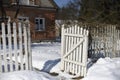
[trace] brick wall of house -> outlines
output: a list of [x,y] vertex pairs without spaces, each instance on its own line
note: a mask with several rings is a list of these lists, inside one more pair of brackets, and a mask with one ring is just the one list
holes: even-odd
[[[55,32],[55,25],[56,11],[55,9],[51,9],[47,8],[49,9],[45,8],[47,9],[35,7],[25,7],[21,6],[20,9],[18,16],[19,17],[28,17],[30,21],[31,31],[32,42],[33,41],[37,41],[46,40],[50,40],[55,39],[55,35],[56,37]],[[36,31],[35,28],[35,18],[45,18],[45,30],[43,31]],[[17,9],[15,8],[17,7],[12,8],[14,7],[10,8],[6,8],[6,10],[7,16],[11,16],[11,18],[14,18],[15,13]]]

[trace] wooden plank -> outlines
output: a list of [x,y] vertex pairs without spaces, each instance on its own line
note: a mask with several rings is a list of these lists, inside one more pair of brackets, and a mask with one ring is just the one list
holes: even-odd
[[18,25],[18,29],[19,41],[19,47],[20,53],[19,51],[20,57],[20,63],[21,61],[20,68],[21,70],[25,70],[24,69],[23,63],[24,65],[23,58],[23,48],[22,35],[23,37],[22,30],[22,25],[19,21]]
[[14,40],[14,49],[15,61],[15,70],[18,71],[18,59],[17,46],[17,32],[16,23],[13,23],[13,30],[14,38],[13,36]]
[[[79,58],[81,54],[80,55],[81,50],[79,45],[77,48],[77,53],[76,51],[77,55],[77,62],[81,63]],[[80,68],[78,64],[77,66],[77,74],[81,75],[80,74]],[[78,25],[77,31],[78,29],[77,34],[80,34],[80,27]],[[79,42],[80,38],[78,36],[77,40],[77,44]]]
[[[69,46],[69,51],[72,47],[72,43],[71,45],[72,41],[72,38],[74,37],[70,36],[68,37],[70,37]],[[72,65],[69,61],[69,72],[71,72]],[[68,59],[71,60],[72,60],[72,54],[69,54],[69,55]],[[69,34],[73,33],[72,32],[72,27],[70,27],[70,28],[69,32],[70,30]]]
[[82,66],[86,66],[82,63],[80,63],[76,61],[65,59],[64,60],[65,62],[69,62],[75,64]]
[[85,30],[86,35],[85,36],[85,40],[83,44],[84,44],[83,47],[83,53],[84,51],[83,55],[84,59],[83,57],[83,64],[86,66],[84,67],[83,65],[84,69],[84,73],[83,71],[84,75],[82,76],[86,76],[87,70],[87,62],[88,50],[88,32],[89,34],[88,30]]
[[9,54],[8,54],[10,58],[10,72],[13,71],[13,62],[12,59],[13,61],[12,56],[12,41],[11,30],[11,26],[9,22],[8,24],[8,40],[9,50]]
[[[68,41],[67,52],[68,52],[71,47],[71,36],[68,36]],[[70,63],[69,62],[65,62],[67,63],[66,68],[66,72],[68,72],[69,74],[70,68]],[[68,34],[72,33],[71,32],[71,27],[69,27],[68,30]],[[66,59],[70,59],[70,55],[69,54],[66,58]]]
[[[79,58],[79,63],[82,63],[82,59],[83,49],[83,43],[78,46],[79,48],[79,57],[78,60]],[[82,66],[79,65],[78,69],[79,67],[78,71],[79,70],[78,74],[80,74],[81,76]],[[83,34],[83,28],[81,26],[79,34],[80,33],[82,36]],[[83,37],[81,38],[80,36],[79,38],[79,42]]]
[[[2,54],[1,56],[2,53],[0,53],[0,74],[2,71]],[[2,52],[2,42],[1,44],[2,40],[2,37],[1,37],[0,38],[0,51]],[[0,23],[0,25],[1,25],[1,24]],[[0,35],[1,36],[1,34]]]
[[[76,49],[76,61],[79,62],[79,45]],[[75,72],[78,76],[79,75],[79,71],[78,73],[79,69],[79,65],[76,65],[76,69]],[[76,30],[77,28],[76,34],[79,34],[80,27],[78,25],[77,27]],[[79,42],[79,38],[77,36],[76,41],[77,44]]]
[[[74,58],[74,51],[73,50],[75,49],[72,49],[74,46],[74,36],[72,36],[72,38],[71,49],[69,51],[70,53],[67,55],[71,54],[71,59],[73,62]],[[74,74],[74,63],[71,63],[71,73]],[[71,34],[75,35],[74,34],[74,26],[72,26],[71,30],[72,28]],[[70,36],[70,35],[69,34],[69,36]],[[70,51],[71,51],[72,52],[70,52]],[[67,53],[66,52],[66,54],[67,54]]]
[[[72,51],[73,53],[72,52],[73,56],[72,54],[73,58],[72,61],[75,61],[75,47]],[[74,75],[75,73],[75,64],[73,62],[72,71]],[[72,32],[73,30],[72,34],[75,34],[75,26],[72,26]],[[73,35],[73,48],[75,45],[75,37]],[[71,49],[72,49],[72,48],[71,47]]]
[[[77,55],[78,57],[77,52],[77,46],[74,51],[74,61],[77,61]],[[75,63],[74,67],[75,69],[74,70],[74,74],[77,74],[77,65]],[[77,41],[77,37],[73,37],[75,38],[74,44],[76,45],[78,42]],[[75,34],[77,34],[77,25],[74,26],[75,30]]]
[[2,35],[0,33],[0,50],[2,50]]
[[120,56],[120,30],[118,30],[118,34],[119,44],[118,48],[119,46],[118,50],[119,48],[119,58]]
[[117,49],[116,47],[117,53],[116,57],[119,57],[119,34],[118,30],[116,30],[117,38],[117,47],[116,45]]
[[5,32],[6,34],[5,29],[5,25],[6,24],[2,23],[2,35],[3,47],[3,52],[4,56],[3,54],[4,58],[3,60],[4,62],[4,72],[8,72],[7,61],[7,56],[6,51],[7,53],[6,46],[6,36]]
[[32,54],[31,45],[31,41],[30,28],[30,24],[31,23],[27,22],[28,27],[27,27],[28,39],[28,48],[29,54],[28,52],[29,56],[29,69],[32,70]]
[[[75,37],[71,36],[71,44],[70,42],[71,46],[70,50],[71,50],[73,46],[74,38]],[[72,70],[73,64],[74,63],[70,63],[70,71],[72,74],[73,68]],[[68,55],[70,55],[70,60],[73,60],[73,52],[72,52]],[[73,27],[71,27],[71,35],[73,32]]]
[[64,31],[64,25],[62,25],[62,27],[61,32],[62,30],[61,35],[62,35],[61,40],[61,70],[64,70],[64,63],[63,59],[64,53],[64,46],[65,42]]
[[[69,36],[66,36],[66,48],[65,55],[69,50],[69,39],[70,41]],[[65,61],[65,72],[68,72],[68,65],[69,63]],[[70,27],[65,28],[68,30],[66,30],[69,35],[70,30],[69,32]],[[67,59],[69,55],[65,57]]]
[[28,46],[27,42],[28,38],[27,40],[27,31],[26,26],[27,25],[23,24],[23,28],[24,38],[24,42],[25,54],[25,70],[28,70],[28,47],[27,44]]
[[79,34],[74,34],[70,33],[72,34],[66,33],[63,35],[68,36],[77,37],[81,37],[82,39],[83,35]]

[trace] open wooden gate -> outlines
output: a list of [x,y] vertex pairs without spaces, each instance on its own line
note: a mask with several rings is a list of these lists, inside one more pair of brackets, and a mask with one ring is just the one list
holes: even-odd
[[23,70],[30,70],[32,69],[31,56],[32,58],[30,44],[31,43],[30,40],[30,28],[29,23],[24,23],[18,22],[20,23],[11,23],[13,24],[9,23],[5,24],[5,23],[0,24],[0,25],[2,29],[1,28],[0,39],[0,73],[9,72]]
[[86,74],[87,62],[88,46],[88,30],[78,27],[80,26],[74,25],[76,26],[62,26],[62,42],[61,47],[62,45],[61,49],[62,57],[61,62],[62,70],[69,73],[73,74],[77,76],[85,76]]

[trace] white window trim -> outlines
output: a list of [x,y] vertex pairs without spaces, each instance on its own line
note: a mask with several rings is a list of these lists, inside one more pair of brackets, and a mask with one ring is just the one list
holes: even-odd
[[[28,0],[27,3],[28,4],[22,4],[20,1],[20,5],[30,5],[35,6],[35,0],[30,0],[32,1]],[[16,1],[16,0],[13,0],[15,1],[11,3],[13,4],[17,4]]]
[[[36,31],[45,31],[45,18],[35,18],[35,27]],[[43,21],[43,30],[40,30],[40,28],[38,29],[36,29],[36,19],[40,19],[38,20],[42,19]]]

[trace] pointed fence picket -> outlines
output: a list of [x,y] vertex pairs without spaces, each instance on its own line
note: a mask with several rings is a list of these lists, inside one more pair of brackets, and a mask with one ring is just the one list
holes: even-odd
[[23,70],[31,70],[32,68],[32,61],[31,57],[32,57],[31,53],[31,49],[30,44],[31,46],[30,42],[31,44],[30,37],[30,26],[28,22],[24,23],[22,22],[14,23],[16,22],[12,23],[12,26],[11,23],[6,23],[8,24],[2,23],[1,25],[2,29],[1,33],[2,32],[0,35],[0,73],[9,72]]

